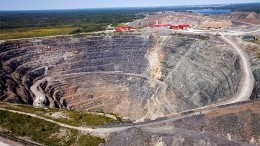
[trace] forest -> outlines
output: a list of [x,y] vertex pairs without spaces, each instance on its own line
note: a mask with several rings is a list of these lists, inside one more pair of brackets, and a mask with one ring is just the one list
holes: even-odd
[[171,11],[191,12],[188,10],[195,9],[228,9],[232,11],[252,11],[260,13],[260,3],[250,3],[246,4],[242,4],[220,5],[196,6],[170,6],[158,7],[136,8],[113,8],[91,9],[64,10],[48,10],[26,11],[0,11],[0,40],[9,39],[46,36],[55,35],[59,35],[74,34],[86,32],[100,31],[105,30],[108,25],[115,26],[122,23],[132,21],[136,19],[142,18],[149,14],[152,14],[156,12]]

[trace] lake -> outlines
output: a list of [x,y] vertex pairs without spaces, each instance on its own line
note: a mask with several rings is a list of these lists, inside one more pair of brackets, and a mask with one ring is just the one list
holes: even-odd
[[227,13],[231,12],[231,10],[225,9],[198,9],[194,10],[189,10],[195,13],[206,14],[220,14]]

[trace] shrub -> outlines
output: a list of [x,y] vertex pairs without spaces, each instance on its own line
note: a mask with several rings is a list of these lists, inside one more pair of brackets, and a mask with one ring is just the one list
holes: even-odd
[[78,29],[73,30],[70,34],[78,34],[83,32],[83,30],[78,28]]
[[[105,140],[98,137],[93,136],[89,135],[85,135],[80,133],[76,130],[66,128],[62,128],[62,127],[56,124],[40,119],[36,118],[26,115],[22,115],[5,111],[0,110],[0,126],[5,129],[5,131],[11,135],[16,137],[21,136],[19,137],[23,137],[25,136],[30,138],[34,141],[45,145],[59,146],[58,145],[79,145],[97,146],[101,143],[105,143]],[[70,134],[65,135],[61,134],[61,130],[65,131]]]

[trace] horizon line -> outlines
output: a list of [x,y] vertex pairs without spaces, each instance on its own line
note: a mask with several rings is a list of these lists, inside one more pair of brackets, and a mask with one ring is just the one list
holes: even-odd
[[215,6],[220,5],[218,6],[224,5],[225,7],[225,5],[242,4],[250,4],[259,3],[260,5],[260,2],[247,2],[243,3],[235,3],[219,4],[205,4],[195,5],[197,4],[191,5],[183,5],[167,6],[142,6],[138,7],[140,6],[126,7],[104,7],[82,8],[70,8],[72,9],[68,8],[54,9],[24,9],[8,10],[0,10],[0,12],[4,12],[19,11],[51,11],[68,10],[80,10],[97,9],[117,9],[134,8],[154,8],[171,7],[193,7],[210,6]]

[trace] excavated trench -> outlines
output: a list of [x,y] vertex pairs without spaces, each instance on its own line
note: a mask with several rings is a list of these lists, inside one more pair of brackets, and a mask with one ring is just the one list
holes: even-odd
[[78,109],[84,109],[90,111],[101,111],[115,113],[120,115],[130,120],[141,121],[145,119],[153,119],[185,110],[203,106],[214,103],[220,100],[226,100],[233,96],[236,92],[240,83],[241,73],[239,61],[239,57],[225,44],[218,39],[212,36],[211,40],[202,40],[190,38],[182,38],[174,36],[163,36],[129,35],[115,35],[109,36],[105,35],[72,37],[44,38],[45,39],[24,40],[2,43],[0,46],[0,51],[1,69],[8,78],[6,78],[6,88],[1,91],[2,94],[0,99],[11,102],[31,104],[35,106],[41,106],[54,107],[73,110]]

